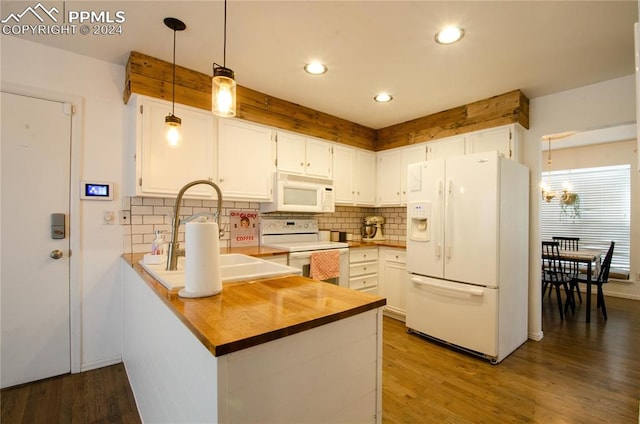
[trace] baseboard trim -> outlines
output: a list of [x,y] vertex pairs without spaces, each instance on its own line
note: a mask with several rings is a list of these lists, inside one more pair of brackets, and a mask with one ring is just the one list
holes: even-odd
[[104,367],[117,364],[122,362],[122,355],[119,355],[104,359],[103,360],[86,363],[82,363],[80,372],[89,371],[95,369]]

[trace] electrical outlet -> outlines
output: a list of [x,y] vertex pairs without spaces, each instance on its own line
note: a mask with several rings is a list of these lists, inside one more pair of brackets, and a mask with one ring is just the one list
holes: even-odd
[[113,225],[114,223],[114,211],[109,210],[105,210],[104,212],[103,210],[103,225]]
[[131,220],[130,211],[128,210],[121,210],[119,216],[119,221],[120,225],[129,225]]

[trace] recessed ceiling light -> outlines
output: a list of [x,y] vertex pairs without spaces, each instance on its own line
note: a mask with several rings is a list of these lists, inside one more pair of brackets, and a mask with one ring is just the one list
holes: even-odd
[[435,41],[440,44],[451,44],[456,42],[463,38],[464,34],[464,29],[456,26],[448,26],[437,32],[435,36]]
[[380,93],[373,97],[376,102],[382,103],[386,103],[389,102],[393,100],[393,98],[390,94],[386,93],[382,92],[384,93]]
[[319,62],[315,61],[309,63],[304,66],[304,70],[308,73],[314,75],[320,75],[326,73],[328,69],[325,65]]

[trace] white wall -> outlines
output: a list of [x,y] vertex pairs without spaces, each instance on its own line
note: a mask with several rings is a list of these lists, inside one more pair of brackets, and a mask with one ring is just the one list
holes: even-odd
[[529,336],[534,339],[542,338],[541,313],[541,296],[539,260],[540,256],[539,213],[540,198],[538,185],[540,180],[541,164],[541,140],[544,135],[574,130],[581,131],[636,121],[635,102],[635,85],[634,74],[619,78],[530,100],[530,128],[525,135],[524,161],[531,168],[530,215],[531,222],[530,231],[530,279]]
[[[125,68],[8,36],[2,36],[2,85],[23,86],[31,90],[82,98],[82,104],[75,106],[81,108],[83,119],[80,139],[72,142],[81,144],[80,178],[114,182],[116,190],[113,202],[71,200],[79,203],[80,216],[70,217],[80,221],[80,252],[73,252],[73,256],[80,255],[79,268],[81,299],[81,339],[80,368],[84,370],[119,362],[121,358],[121,317],[120,256],[123,250],[122,228],[118,225],[106,226],[101,223],[103,210],[111,210],[117,213],[121,208],[119,189],[121,185],[124,105],[122,99],[123,84],[125,73]],[[80,181],[71,181],[77,185]]]

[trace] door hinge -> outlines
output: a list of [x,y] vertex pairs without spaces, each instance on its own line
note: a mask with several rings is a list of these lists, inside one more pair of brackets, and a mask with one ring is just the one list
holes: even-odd
[[139,178],[138,184],[140,185],[138,186],[142,186],[142,178]]
[[509,140],[512,140],[512,132],[513,131],[509,130]]
[[278,164],[278,160],[277,157],[274,161],[274,163],[277,169]]
[[144,113],[143,112],[143,105],[140,105],[139,110],[140,114]]

